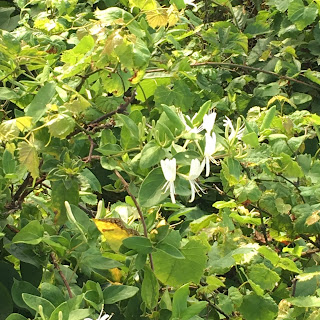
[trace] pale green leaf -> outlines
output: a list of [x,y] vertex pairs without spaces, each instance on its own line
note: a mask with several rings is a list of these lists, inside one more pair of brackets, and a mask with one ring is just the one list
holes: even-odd
[[26,167],[31,174],[34,179],[38,177],[39,175],[39,165],[40,163],[37,151],[34,145],[31,144],[26,142],[21,142],[18,144],[19,152],[19,160],[22,165]]

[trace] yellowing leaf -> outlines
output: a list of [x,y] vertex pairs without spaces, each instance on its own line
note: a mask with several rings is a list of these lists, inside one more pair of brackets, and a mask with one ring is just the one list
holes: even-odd
[[54,137],[56,137],[62,139],[64,138],[73,131],[75,124],[75,122],[73,118],[67,115],[63,114],[58,114],[57,116],[50,120],[47,124],[50,134]]
[[12,119],[12,120],[3,121],[0,125],[0,141],[9,141],[15,138],[19,135],[19,131],[16,125],[16,119]]
[[272,97],[268,102],[267,106],[273,105],[275,101],[284,102],[288,103],[289,104],[296,109],[296,106],[291,100],[284,96],[279,95],[275,95],[277,96]]
[[103,53],[110,55],[116,47],[122,44],[124,40],[122,35],[120,34],[120,30],[116,30],[109,35],[105,43]]
[[165,26],[168,24],[169,20],[166,9],[158,8],[158,9],[150,11],[146,13],[146,17],[149,24],[152,28],[156,28],[158,27]]
[[20,117],[15,119],[16,121],[16,125],[20,131],[22,131],[31,127],[32,121],[32,117],[28,116],[23,116],[25,117]]
[[157,2],[154,0],[129,0],[130,6],[132,7],[136,7],[140,9],[147,10],[153,10],[157,8]]
[[66,103],[65,102],[65,107],[69,110],[74,113],[78,113],[82,112],[87,109],[90,105],[90,102],[84,98],[84,97],[79,94],[76,94],[72,96],[70,102]]
[[168,16],[168,20],[169,20],[168,22],[169,26],[174,26],[179,20],[179,18],[178,13],[179,13],[176,7],[171,5],[168,10],[167,12]]
[[314,224],[320,220],[320,218],[319,214],[320,210],[317,210],[313,212],[311,216],[309,216],[306,220],[306,225],[308,225],[309,226]]
[[113,251],[118,252],[123,240],[129,237],[134,236],[139,236],[139,234],[136,230],[132,229],[126,227],[121,219],[117,218],[108,218],[104,219],[93,219],[98,229],[103,235],[106,241]]
[[19,160],[22,165],[26,167],[31,174],[31,175],[34,179],[38,177],[39,175],[39,160],[37,152],[35,146],[30,144],[26,142],[20,142],[18,146],[19,150]]

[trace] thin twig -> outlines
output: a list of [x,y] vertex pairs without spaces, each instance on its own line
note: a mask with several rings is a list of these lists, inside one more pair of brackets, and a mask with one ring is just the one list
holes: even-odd
[[[246,69],[252,71],[260,72],[274,76],[278,78],[301,84],[312,88],[318,90],[320,89],[320,87],[310,84],[300,80],[290,77],[281,75],[274,72],[258,68],[245,65],[232,63],[222,62],[213,62],[210,61],[206,62],[196,63],[190,64],[191,67],[208,66],[223,66],[228,67],[233,69],[236,68]],[[168,71],[162,68],[158,68],[156,69],[152,69],[146,70],[146,73],[159,72],[161,72]]]
[[275,174],[279,177],[280,177],[289,183],[294,186],[298,193],[300,197],[304,204],[305,203],[306,203],[305,199],[304,198],[301,194],[301,191],[297,185],[289,179],[284,176],[280,174]]
[[266,226],[263,220],[262,212],[261,211],[259,212],[261,223],[261,225],[262,233],[264,237],[266,245],[269,245],[268,237],[267,232]]
[[52,251],[50,255],[52,260],[52,261],[55,268],[58,272],[62,279],[67,289],[69,297],[72,298],[73,296],[71,290],[71,289],[67,280],[65,276],[61,270],[54,253]]
[[45,179],[46,181],[46,175],[42,177],[37,180],[34,185],[34,188],[31,189],[28,189],[24,190],[24,191],[20,196],[17,202],[18,202],[18,206],[20,207],[26,197],[33,191],[35,187],[42,183]]
[[74,136],[81,132],[83,132],[87,133],[87,131],[91,131],[95,132],[98,131],[97,128],[100,130],[108,127],[112,125],[110,124],[105,124],[101,126],[97,127],[96,123],[97,124],[102,121],[109,118],[118,113],[124,113],[129,104],[134,100],[136,93],[134,89],[130,97],[126,97],[125,99],[125,103],[121,104],[120,105],[117,109],[105,114],[102,116],[84,125],[84,128],[79,128],[79,127],[69,134],[66,138],[69,139]]
[[320,249],[320,246],[306,235],[304,234],[300,234],[299,236],[306,241],[311,243],[312,244],[316,247]]
[[85,162],[90,162],[92,157],[92,155],[95,145],[96,145],[94,141],[90,135],[88,135],[88,138],[90,142],[90,147],[88,156]]
[[292,289],[291,296],[294,297],[295,296],[296,286],[298,279],[296,278],[295,277],[292,281]]
[[[119,172],[119,171],[115,169],[114,171],[117,176],[120,180],[127,192],[132,199],[136,207],[140,217],[141,222],[143,226],[144,235],[147,239],[148,237],[148,233],[147,228],[143,214],[139,204],[138,203],[135,197],[131,192],[129,188],[129,184],[127,182],[122,176]],[[154,270],[153,261],[151,253],[149,255],[151,269]]]
[[[320,250],[319,248],[314,248],[316,249],[310,249],[301,253],[301,257],[305,257],[311,255],[315,253],[318,253]],[[300,259],[300,257],[297,257],[292,260],[295,261],[296,261]]]
[[224,316],[225,316],[226,319],[230,319],[228,315],[226,313],[213,303],[207,298],[204,299],[209,303],[209,305],[215,309],[217,311]]
[[125,103],[121,104],[120,105],[117,109],[110,112],[90,122],[87,126],[90,127],[90,125],[101,122],[102,121],[108,118],[109,118],[115,114],[120,113],[124,113],[129,104],[134,100],[136,93],[135,89],[134,91],[133,89],[131,96],[125,98]]
[[27,176],[21,185],[19,187],[15,194],[13,195],[12,200],[13,203],[18,200],[20,196],[27,187],[28,185],[32,183],[32,178],[30,173],[29,172]]

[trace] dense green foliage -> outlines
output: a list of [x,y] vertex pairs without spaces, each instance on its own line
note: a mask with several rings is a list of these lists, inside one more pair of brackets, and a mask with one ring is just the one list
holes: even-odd
[[[17,0],[0,2],[0,117],[0,196],[0,320],[66,320],[97,319],[102,310],[114,319],[195,320],[199,319],[290,320],[314,320],[320,318],[320,151],[320,74],[318,70],[320,46],[320,2],[308,0],[231,1],[227,0],[118,0]],[[92,218],[121,218],[125,225],[119,225],[123,232],[136,230],[119,245],[114,243],[117,233],[109,230],[103,239]]]

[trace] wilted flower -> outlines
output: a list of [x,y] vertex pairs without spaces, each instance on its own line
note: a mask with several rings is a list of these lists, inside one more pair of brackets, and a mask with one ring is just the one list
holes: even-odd
[[[240,140],[243,134],[245,128],[243,124],[240,128],[240,123],[239,126],[238,124],[236,129],[234,128],[231,120],[227,117],[223,120],[223,124],[226,128],[227,137],[229,141],[233,140],[236,137]],[[229,128],[230,130],[230,135],[229,132]]]
[[208,133],[205,134],[205,146],[204,153],[206,169],[206,177],[208,177],[210,173],[210,161],[215,164],[217,164],[217,161],[211,156],[215,153],[216,149],[216,134],[213,132],[211,135]]
[[199,195],[199,190],[203,192],[205,192],[204,191],[196,181],[196,180],[200,175],[204,167],[205,163],[205,161],[204,160],[201,164],[200,161],[197,159],[192,159],[190,166],[190,170],[188,178],[191,188],[191,197],[190,202],[193,202],[195,198],[195,195],[196,191]]
[[217,113],[211,109],[208,114],[205,114],[203,118],[203,122],[199,127],[199,132],[203,130],[207,130],[205,131],[210,134],[213,128],[215,121]]
[[175,189],[174,182],[176,178],[176,160],[175,158],[171,159],[171,160],[167,158],[168,159],[162,160],[160,162],[161,166],[165,179],[167,180],[162,189],[165,189],[164,192],[167,192],[168,188],[170,191],[170,195],[172,203],[175,203],[175,198],[174,193],[175,195]]

